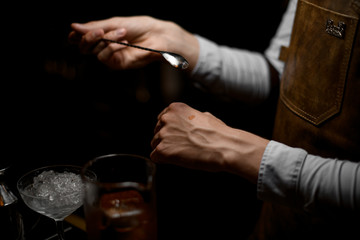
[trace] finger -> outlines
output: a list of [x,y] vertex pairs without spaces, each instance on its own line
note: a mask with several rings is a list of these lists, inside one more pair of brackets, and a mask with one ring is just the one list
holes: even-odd
[[[126,35],[126,31],[124,28],[120,28],[105,34],[104,33],[102,29],[98,29],[89,32],[84,35],[80,47],[84,53],[92,53],[96,55],[97,55],[104,49],[108,46],[108,43],[101,41],[104,37],[105,38],[113,40],[120,40]],[[119,49],[121,48],[116,48]]]
[[105,62],[109,61],[113,56],[115,52],[120,51],[122,49],[126,48],[126,46],[115,43],[110,43],[100,52],[99,52],[97,56],[100,61]]
[[161,139],[159,135],[159,133],[156,133],[151,141],[150,146],[151,144],[152,149],[156,149],[156,148],[161,141]]
[[114,24],[112,24],[112,19],[104,19],[106,20],[93,21],[85,23],[72,23],[71,26],[72,29],[80,33],[84,34],[90,31],[97,29],[103,29],[105,33],[106,32],[111,31],[115,29]]
[[126,33],[126,29],[124,28],[119,28],[112,31],[106,32],[106,35],[105,33],[104,38],[114,40],[121,40],[125,37]]
[[160,163],[164,161],[162,160],[165,160],[163,154],[162,155],[162,150],[159,149],[158,145],[156,145],[156,146],[153,150],[150,155],[150,159],[154,162],[156,163]]
[[166,113],[167,113],[168,109],[168,107],[167,107],[161,112],[160,112],[157,118],[159,120],[160,120],[162,116]]
[[85,24],[76,23],[72,23],[71,26],[72,29],[77,32],[81,34],[84,34],[88,32],[89,31],[91,30],[85,26]]
[[82,34],[79,33],[75,31],[71,31],[68,36],[68,39],[71,44],[79,44],[82,38]]
[[151,152],[150,157],[150,158],[153,162],[158,163],[159,163],[159,159],[157,150],[155,149]]
[[79,47],[83,53],[91,53],[92,51],[100,41],[104,35],[104,31],[101,29],[97,29],[93,31],[91,31],[89,32],[84,35],[83,36],[80,42]]
[[155,134],[160,131],[160,130],[163,126],[163,125],[162,121],[159,120],[156,125],[154,129],[154,134]]
[[97,55],[102,51],[104,51],[102,50],[108,46],[108,44],[107,43],[103,41],[99,41],[99,43],[95,45],[95,48],[94,46],[91,52],[95,55]]
[[[113,31],[111,31],[107,33],[102,37],[105,39],[109,39],[118,41],[122,39],[126,34],[126,30],[124,28],[120,28]],[[96,55],[97,55],[106,48],[109,44],[108,42],[104,41],[100,41],[94,48],[92,52]],[[100,58],[104,61],[110,58],[111,57],[106,55],[114,51],[114,48],[117,52],[120,49],[124,48],[127,46],[120,45],[116,48],[112,47],[112,51],[111,49],[109,49],[109,53],[106,52],[101,54],[106,54],[104,55],[100,55]]]
[[81,34],[85,34],[91,31],[98,29],[103,29],[105,32],[104,26],[100,24],[96,24],[96,22],[90,22],[88,23],[81,24],[79,23],[73,23],[71,24],[71,28],[75,31]]

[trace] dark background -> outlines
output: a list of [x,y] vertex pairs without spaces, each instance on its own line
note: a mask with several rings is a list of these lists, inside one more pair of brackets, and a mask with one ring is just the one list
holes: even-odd
[[[263,52],[275,32],[286,5],[284,0],[273,1],[225,1],[203,4],[187,1],[171,1],[161,4],[151,1],[114,1],[82,2],[50,1],[42,3],[13,4],[3,8],[2,59],[1,103],[2,119],[1,123],[2,152],[1,165],[11,164],[15,179],[29,169],[55,163],[68,163],[82,165],[93,157],[108,153],[131,153],[147,156],[151,153],[150,142],[158,113],[172,101],[182,101],[197,109],[210,112],[231,126],[253,132],[267,138],[271,137],[275,98],[257,106],[248,106],[238,102],[226,102],[193,87],[187,75],[156,62],[142,69],[119,71],[109,70],[94,57],[81,55],[76,47],[69,44],[67,40],[71,22],[84,22],[117,16],[148,15],[161,19],[174,21],[189,31],[203,36],[221,44]],[[185,169],[173,166],[160,165],[157,172],[157,183],[159,218],[159,233],[161,239],[203,239],[207,238],[232,239],[244,239],[252,229],[261,204],[256,198],[256,187],[238,177],[223,173],[210,173]],[[176,79],[176,91],[171,92],[166,89],[170,77]]]

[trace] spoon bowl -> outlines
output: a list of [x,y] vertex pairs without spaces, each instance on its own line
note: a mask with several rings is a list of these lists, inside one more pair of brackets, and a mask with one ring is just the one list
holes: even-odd
[[144,50],[158,53],[162,55],[162,56],[169,64],[178,69],[186,70],[189,66],[189,64],[187,60],[182,56],[178,54],[172,52],[162,51],[144,47],[139,46],[126,43],[118,41],[107,39],[102,39],[103,41],[120,44],[123,45],[140,49]]

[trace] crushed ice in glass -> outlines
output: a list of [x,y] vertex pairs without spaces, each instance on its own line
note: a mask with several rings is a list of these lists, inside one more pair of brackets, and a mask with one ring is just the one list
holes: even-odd
[[66,172],[60,173],[51,170],[47,171],[44,171],[34,178],[33,184],[27,189],[28,193],[36,197],[45,198],[51,201],[57,202],[59,205],[63,205],[76,204],[82,200],[83,190],[84,187],[80,175],[70,172]]

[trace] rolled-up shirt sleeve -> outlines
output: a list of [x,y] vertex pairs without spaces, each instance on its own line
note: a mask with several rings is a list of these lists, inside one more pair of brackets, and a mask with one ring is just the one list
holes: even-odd
[[198,60],[192,72],[192,78],[196,86],[214,94],[227,98],[236,99],[248,102],[259,101],[265,100],[268,96],[271,90],[269,66],[263,54],[242,49],[238,49],[225,46],[221,46],[209,40],[198,35],[196,35],[200,47]]
[[350,162],[352,161],[324,158],[308,154],[305,150],[297,148],[293,148],[271,140],[264,153],[259,172],[257,187],[258,198],[265,201],[286,205],[291,207],[300,208],[308,212],[328,212],[336,210],[346,210],[360,212],[360,163]]
[[281,47],[289,45],[294,18],[297,4],[297,0],[290,0],[288,7],[284,15],[277,31],[265,53],[256,52],[219,45],[201,36],[196,35],[199,43],[199,55],[197,63],[192,72],[192,77],[196,86],[205,90],[226,98],[236,99],[247,102],[260,102],[267,99],[271,91],[271,87],[270,70],[268,62],[278,71],[279,75],[282,74],[284,63],[278,59]]

